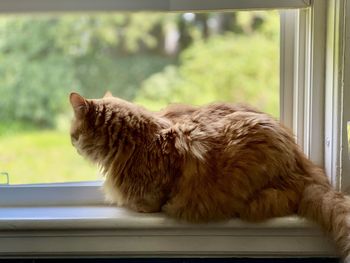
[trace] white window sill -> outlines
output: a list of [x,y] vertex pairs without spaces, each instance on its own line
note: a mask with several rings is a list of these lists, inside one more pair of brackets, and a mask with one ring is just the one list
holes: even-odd
[[286,257],[305,256],[326,257],[335,255],[332,243],[312,224],[296,217],[279,218],[260,224],[251,224],[236,220],[215,224],[193,225],[176,222],[166,217],[162,214],[139,214],[124,209],[105,206],[88,206],[84,207],[0,207],[0,256],[51,256],[126,256],[130,257],[139,256],[160,256],[164,257],[183,256],[223,256],[238,257],[243,256],[262,257]]

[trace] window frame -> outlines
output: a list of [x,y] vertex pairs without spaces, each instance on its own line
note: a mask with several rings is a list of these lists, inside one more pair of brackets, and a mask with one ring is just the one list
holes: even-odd
[[333,144],[330,153],[331,159],[332,161],[330,167],[338,177],[338,184],[339,188],[348,193],[350,188],[350,156],[347,131],[347,124],[350,119],[350,109],[349,105],[350,97],[350,76],[346,73],[350,71],[350,45],[349,41],[350,35],[350,5],[348,1],[343,0],[338,2],[337,3],[332,11],[339,17],[339,23],[335,28],[339,33],[335,39],[336,44],[338,40],[339,45],[335,44],[338,47],[338,51],[335,55],[335,62],[334,73],[330,81],[336,83],[332,90],[333,98],[329,100],[329,107],[332,112],[333,119],[332,119],[333,128],[330,133],[330,139],[336,138],[336,143]]
[[342,119],[344,103],[341,102],[344,94],[344,85],[349,82],[344,82],[343,77],[345,70],[344,64],[345,58],[345,49],[346,38],[345,29],[349,21],[345,21],[345,6],[350,7],[343,1],[333,1],[328,7],[327,14],[328,18],[327,23],[326,55],[325,66],[326,69],[325,74],[325,123],[324,128],[325,132],[324,139],[324,150],[325,156],[324,161],[324,165],[326,172],[330,177],[333,184],[337,189],[344,190],[349,183],[341,168],[342,164],[342,156],[344,153],[342,149],[343,142],[341,138],[346,131],[343,126]]
[[20,210],[15,208],[0,208],[0,257],[27,257],[31,258],[48,257],[53,258],[62,257],[66,258],[89,257],[97,258],[102,257],[152,258],[157,257],[244,257],[330,257],[335,255],[335,250],[332,242],[324,237],[321,231],[309,222],[296,217],[276,218],[264,223],[254,224],[235,219],[224,223],[194,225],[177,222],[160,214],[139,214],[118,208],[96,206],[94,207],[56,207],[42,208],[24,207]]
[[[318,165],[322,165],[324,157],[322,144],[323,139],[324,113],[324,89],[325,45],[326,33],[323,29],[327,21],[321,18],[325,16],[326,9],[326,5],[325,1],[315,1],[312,8],[293,11],[286,11],[283,15],[282,26],[286,29],[282,31],[288,36],[281,39],[282,48],[281,57],[281,121],[288,127],[292,129],[297,139],[298,143],[309,158]],[[288,35],[288,32],[293,32],[293,34]],[[286,57],[282,56],[284,52]]]
[[[296,33],[286,38],[286,50],[293,49],[288,58],[290,62],[287,66],[292,69],[293,76],[289,75],[288,70],[285,75],[281,70],[281,77],[283,85],[289,85],[285,94],[281,94],[281,101],[285,100],[287,114],[281,115],[283,123],[292,129],[297,138],[298,143],[309,158],[324,169],[331,182],[336,188],[348,192],[350,185],[350,170],[346,123],[350,118],[350,112],[345,106],[350,99],[349,87],[350,79],[344,72],[349,71],[350,49],[345,39],[350,36],[349,28],[350,20],[346,14],[350,14],[349,4],[342,0],[331,0],[327,1],[314,1],[311,8],[299,10],[295,12],[288,12],[287,17],[284,21],[288,30]],[[292,103],[290,97],[294,97]],[[283,82],[283,78],[288,80]]]
[[[49,257],[86,256],[100,257],[116,256],[120,257],[209,256],[279,256],[334,256],[334,249],[327,239],[311,225],[300,219],[294,218],[275,219],[263,224],[248,224],[235,219],[226,223],[191,226],[177,223],[159,214],[138,214],[132,213],[125,216],[126,211],[118,208],[102,206],[101,182],[90,182],[84,184],[63,184],[0,186],[0,254],[7,257]],[[283,4],[291,10],[285,11],[282,23],[281,60],[281,101],[285,106],[281,111],[281,120],[298,135],[298,142],[311,159],[319,164],[323,164],[334,185],[343,188],[350,183],[350,177],[342,176],[350,171],[346,134],[345,122],[350,119],[350,108],[344,107],[350,98],[350,75],[343,72],[350,72],[350,45],[344,41],[350,37],[350,18],[344,14],[350,14],[350,3],[344,0],[286,1],[275,0],[235,1],[201,0],[185,0],[199,7],[212,7],[213,3],[246,3],[243,9],[256,8],[263,3],[272,8]],[[34,7],[45,3],[45,11],[72,11],[72,6],[67,9],[54,7],[59,3],[67,3],[50,0],[14,0],[12,1],[0,1],[0,12],[24,12],[25,6],[21,6],[22,2],[35,3],[30,7],[30,11],[43,11]],[[77,11],[85,3],[92,4],[93,0],[72,0],[77,6],[73,11]],[[151,5],[165,0],[141,0]],[[59,216],[49,214],[55,210]],[[317,129],[324,132],[313,133]],[[118,4],[126,0],[117,0]],[[139,1],[129,1],[134,4]]]
[[[340,34],[336,35],[336,30],[331,31],[333,24],[341,20],[339,4],[344,0],[320,0],[316,1],[296,0],[269,0],[265,1],[253,0],[249,1],[211,0],[202,1],[196,0],[159,0],[105,1],[79,0],[59,2],[48,0],[25,0],[27,4],[23,4],[24,0],[12,0],[14,1],[0,1],[0,12],[24,12],[63,11],[120,10],[155,10],[162,11],[225,10],[229,9],[233,10],[270,8],[289,8],[281,13],[280,89],[281,121],[295,133],[302,148],[312,161],[325,167],[334,185],[340,186],[341,179],[339,166],[339,157],[345,154],[339,154],[340,145],[336,138],[343,129],[338,129],[339,105],[325,99],[325,93],[334,92],[341,96],[339,90],[340,81],[336,70],[340,61],[337,56],[336,43],[340,43]],[[91,182],[89,183],[37,184],[33,185],[18,185],[0,186],[0,206],[36,205],[36,206],[56,204],[67,205],[75,205],[103,204],[104,200],[101,191],[101,182]],[[329,134],[333,135],[334,143],[329,147],[324,147],[325,134],[329,142]],[[333,129],[329,129],[325,121],[337,124]],[[326,54],[325,44],[331,45],[331,51]],[[333,16],[329,10],[328,19],[325,19],[327,10],[333,9]],[[42,196],[47,193],[52,197],[43,199]],[[325,116],[325,110],[334,114]],[[329,32],[333,32],[333,38]]]
[[221,10],[236,10],[259,9],[276,9],[305,8],[311,6],[311,0],[247,0],[203,0],[205,1],[197,0],[119,0],[101,0],[97,1],[91,0],[62,0],[58,2],[54,0],[14,0],[12,1],[0,1],[0,12],[6,13],[37,12],[58,12],[67,11],[71,12],[92,11],[149,11],[198,11]]

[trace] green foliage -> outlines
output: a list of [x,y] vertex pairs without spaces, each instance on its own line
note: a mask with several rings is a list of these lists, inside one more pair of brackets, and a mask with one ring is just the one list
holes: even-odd
[[39,19],[33,20],[28,18],[16,19],[6,17],[1,19],[0,24],[0,33],[1,37],[0,48],[0,58],[2,62],[0,66],[0,120],[5,121],[14,120],[33,123],[37,126],[42,127],[53,126],[55,121],[55,114],[62,109],[62,101],[71,86],[76,85],[74,79],[74,74],[72,61],[68,58],[63,56],[55,42],[56,36],[57,23],[51,20],[46,23]]
[[[142,13],[97,14],[31,16],[4,16],[0,18],[0,122],[20,121],[39,127],[55,127],[57,115],[69,110],[67,98],[70,91],[77,91],[88,97],[100,97],[107,89],[122,98],[144,102],[155,109],[173,100],[202,103],[214,100],[248,100],[269,111],[276,113],[272,108],[276,107],[277,100],[272,95],[276,90],[276,57],[278,37],[278,13],[250,12],[238,13],[205,13],[197,14],[187,21],[182,14]],[[167,33],[175,31],[179,33],[179,43],[175,53],[167,54],[164,45]],[[181,59],[181,66],[164,67],[179,60],[178,55]],[[208,26],[214,18],[218,23],[216,28]],[[235,31],[237,35],[229,34],[217,36],[229,31]],[[142,83],[152,75],[151,79]],[[143,89],[138,93],[141,85]]]
[[[71,91],[77,91],[90,98],[101,97],[107,89],[117,96],[142,103],[152,109],[158,109],[171,102],[185,102],[193,104],[202,104],[216,100],[227,101],[247,101],[277,116],[278,112],[278,73],[279,17],[277,12],[269,12],[202,13],[185,17],[183,14],[145,13],[38,15],[0,16],[0,132],[0,170],[10,173],[10,184],[23,183],[61,182],[97,179],[97,169],[87,164],[71,145],[68,131],[69,127],[67,120],[72,113],[67,98]],[[178,36],[176,48],[170,51],[165,48],[170,32]],[[50,131],[46,128],[57,128]]]
[[67,97],[72,90],[80,92],[89,97],[99,97],[108,89],[118,96],[132,100],[142,81],[150,75],[162,69],[172,58],[162,56],[155,53],[145,52],[141,54],[133,55],[141,49],[156,49],[157,39],[150,31],[164,16],[157,14],[151,16],[142,14],[96,15],[69,15],[61,17],[49,16],[24,16],[20,17],[8,16],[0,18],[0,88],[0,122],[8,122],[12,120],[30,123],[38,127],[55,127],[57,115],[68,109]]
[[[0,67],[0,74],[10,75],[10,77],[2,81],[0,92],[0,117],[3,121],[11,119],[19,120],[35,124],[37,126],[42,127],[53,126],[55,122],[55,114],[62,110],[62,103],[69,91],[69,87],[74,86],[74,79],[71,68],[71,63],[62,57],[56,56],[47,57],[39,61],[34,60],[28,63],[27,58],[18,58],[15,63],[11,62],[11,57],[7,56]],[[11,77],[11,70],[14,74]]]
[[157,109],[173,102],[182,102],[196,104],[203,104],[215,101],[247,102],[278,117],[278,106],[279,90],[278,79],[279,65],[278,40],[274,37],[269,37],[263,34],[253,34],[248,36],[229,33],[222,36],[215,36],[206,41],[197,41],[182,54],[179,67],[169,66],[160,73],[154,75],[144,82],[136,100],[137,102],[153,109]]
[[76,73],[76,77],[79,81],[84,95],[91,98],[101,97],[105,93],[106,89],[110,91],[116,96],[129,100],[133,100],[137,92],[143,81],[156,72],[160,71],[174,59],[154,54],[143,54],[141,55],[117,56],[112,57],[102,56],[90,57],[92,56],[83,57],[76,61],[75,71]]

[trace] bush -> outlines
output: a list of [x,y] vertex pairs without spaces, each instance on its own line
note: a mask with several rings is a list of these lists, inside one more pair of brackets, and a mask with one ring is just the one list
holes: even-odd
[[31,123],[39,127],[50,127],[54,126],[55,122],[56,113],[62,111],[63,107],[63,101],[68,93],[70,88],[78,85],[75,81],[71,63],[62,57],[51,56],[39,61],[29,61],[24,58],[11,59],[11,57],[6,57],[2,62],[0,69],[0,75],[6,77],[2,79],[0,94],[0,120],[5,121],[14,120]]
[[91,57],[82,58],[76,61],[76,78],[79,82],[84,95],[91,98],[97,98],[103,96],[106,90],[111,91],[116,96],[129,100],[133,100],[135,97],[143,81],[155,73],[160,71],[174,60],[171,58],[154,54],[139,54],[137,55],[119,56],[107,57],[109,56]]
[[169,66],[160,73],[154,75],[144,82],[136,100],[137,102],[155,110],[169,103],[180,102],[195,104],[204,104],[214,101],[247,102],[278,117],[279,85],[279,44],[278,39],[268,37],[262,34],[238,35],[229,33],[225,35],[212,37],[207,41],[198,41],[182,54],[179,67]]
[[[152,52],[135,53],[137,49],[137,43],[145,47],[145,43],[138,41],[142,39],[151,45],[151,39],[148,32],[160,17],[153,17],[154,21],[143,22],[143,27],[139,28],[144,16],[108,15],[82,16],[65,16],[60,18],[53,16],[47,16],[0,17],[0,125],[4,126],[4,123],[19,122],[41,128],[51,128],[55,126],[57,116],[70,109],[67,98],[71,91],[77,91],[90,98],[101,97],[108,88],[116,95],[129,100],[133,99],[142,81],[154,73],[161,70],[171,59]],[[130,35],[119,40],[117,32],[129,17],[131,25],[124,33]],[[122,39],[128,41],[121,46]],[[140,28],[148,27],[146,31]]]

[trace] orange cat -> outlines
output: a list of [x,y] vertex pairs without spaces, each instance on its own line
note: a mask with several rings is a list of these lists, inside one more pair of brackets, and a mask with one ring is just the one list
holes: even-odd
[[76,93],[72,93],[69,99],[76,115],[71,128],[72,143],[83,156],[102,167],[105,178],[104,187],[108,200],[116,205],[128,207],[140,212],[153,212],[162,211],[175,218],[192,222],[205,222],[230,219],[236,217],[249,221],[261,221],[269,218],[296,214],[317,222],[334,238],[343,257],[350,255],[350,223],[348,217],[350,210],[350,203],[344,195],[333,190],[323,170],[318,168],[307,159],[296,144],[291,133],[277,121],[268,115],[247,106],[238,106],[221,103],[200,107],[177,105],[171,106],[163,111],[155,113],[136,105],[108,95],[101,99],[86,99]]

